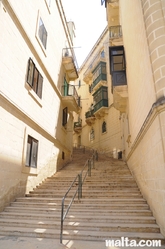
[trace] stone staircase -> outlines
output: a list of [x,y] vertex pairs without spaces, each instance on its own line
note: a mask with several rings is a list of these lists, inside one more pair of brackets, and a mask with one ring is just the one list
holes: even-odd
[[[137,240],[162,240],[162,244],[165,242],[164,237],[160,234],[160,230],[146,202],[143,198],[126,164],[122,161],[99,155],[99,161],[95,163],[95,167],[92,171],[92,176],[87,178],[83,186],[82,198],[80,202],[76,198],[65,220],[64,224],[63,239],[68,240],[104,241],[107,239],[121,239],[121,237],[126,237]],[[78,149],[74,152],[73,161],[60,171],[45,181],[33,191],[26,195],[26,197],[18,198],[8,207],[6,207],[4,211],[0,213],[0,235],[7,236],[33,237],[42,238],[60,238],[61,202],[62,198],[75,177],[82,169],[86,161],[90,156],[89,151],[84,154]],[[76,187],[76,183],[65,202],[65,207],[68,205]]]

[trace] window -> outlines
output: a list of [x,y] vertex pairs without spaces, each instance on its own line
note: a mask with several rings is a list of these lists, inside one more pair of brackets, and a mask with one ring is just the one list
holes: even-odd
[[[106,69],[106,63],[104,62],[100,62],[96,68],[94,69],[93,74],[93,81],[94,81],[100,76],[102,76],[103,79],[101,80],[106,80],[106,74],[107,74]],[[105,76],[103,76],[104,74]]]
[[102,50],[100,56],[101,54],[101,58],[105,58],[105,54],[104,50]]
[[68,109],[67,107],[63,109],[63,115],[62,124],[64,127],[67,123]]
[[28,135],[27,144],[26,159],[26,166],[32,167],[36,168],[37,166],[37,162],[38,146],[38,141],[32,137]]
[[65,154],[62,150],[62,158],[64,161],[65,157]]
[[113,87],[125,85],[127,85],[126,72],[126,67],[125,58],[124,47],[122,46],[112,46],[114,47],[109,47],[109,51],[110,65],[110,72],[112,79],[112,94],[113,92]]
[[95,135],[93,127],[90,131],[90,141],[91,141],[95,139]]
[[46,49],[47,39],[47,32],[45,28],[44,24],[40,16],[39,22],[38,35],[45,49]]
[[77,103],[78,101],[78,106],[81,107],[81,96],[78,96],[78,100]]
[[98,103],[102,100],[107,100],[108,98],[108,88],[103,86],[99,88],[93,95],[94,101],[96,105]]
[[110,70],[111,74],[116,71],[121,71],[126,70],[125,62],[124,47],[122,46],[118,46],[114,47],[110,47],[109,49],[110,65]]
[[40,98],[42,98],[42,94],[43,78],[41,74],[40,74],[34,63],[30,57],[28,63],[27,81],[27,82],[34,91],[39,97]]
[[106,124],[105,120],[102,124],[102,133],[105,133],[107,130]]
[[80,79],[78,85],[80,89],[81,86],[81,81]]

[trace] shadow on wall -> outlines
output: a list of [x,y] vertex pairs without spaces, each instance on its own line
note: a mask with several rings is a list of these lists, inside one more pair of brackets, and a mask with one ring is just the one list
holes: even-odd
[[[53,175],[59,169],[66,165],[70,160],[70,151],[62,147],[61,142],[57,143],[55,137],[52,136],[46,131],[41,127],[33,120],[24,113],[15,105],[1,95],[0,98],[1,113],[0,118],[1,127],[0,154],[0,209],[1,212],[10,202],[15,200],[18,197],[23,196],[30,191],[31,191],[40,183],[48,177]],[[42,151],[38,153],[37,167],[32,167],[26,166],[25,162],[27,149],[25,142],[27,146],[27,138],[25,141],[25,127],[32,131],[36,136],[38,135],[40,140],[39,142],[40,150],[42,147]]]

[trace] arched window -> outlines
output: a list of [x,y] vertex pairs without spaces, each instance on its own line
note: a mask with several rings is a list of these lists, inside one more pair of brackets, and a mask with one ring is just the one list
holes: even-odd
[[102,124],[102,133],[105,133],[107,130],[106,124],[105,120]]
[[92,129],[91,127],[90,134],[90,140],[94,140],[95,136],[93,127]]

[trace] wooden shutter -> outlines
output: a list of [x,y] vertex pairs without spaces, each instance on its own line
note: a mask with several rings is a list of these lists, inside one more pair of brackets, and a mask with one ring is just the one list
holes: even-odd
[[42,97],[42,90],[43,82],[43,78],[41,74],[39,73],[38,81],[37,94],[41,99]]
[[30,59],[32,58],[29,58],[28,63],[27,79],[27,83],[32,87],[33,86],[33,82],[34,72],[35,66],[32,60]]
[[62,124],[64,127],[67,123],[67,122],[68,108],[67,107],[63,109],[63,119]]

